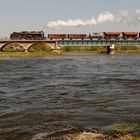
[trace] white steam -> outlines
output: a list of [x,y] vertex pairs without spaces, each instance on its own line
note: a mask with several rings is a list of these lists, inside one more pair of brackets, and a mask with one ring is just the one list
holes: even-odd
[[126,10],[120,11],[119,13],[115,14],[112,13],[107,11],[108,12],[101,13],[96,17],[90,18],[92,19],[85,20],[81,19],[77,19],[61,20],[53,21],[49,21],[46,26],[48,28],[53,28],[55,29],[63,27],[72,27],[89,26],[94,26],[99,24],[108,22],[113,23],[119,23],[123,24],[134,25],[139,24],[140,20],[140,9],[136,9],[135,13],[133,17],[130,17],[128,11]]
[[114,19],[114,18],[113,14],[109,12],[104,12],[106,13],[102,13],[96,18],[92,18],[88,20],[77,19],[73,20],[69,20],[65,21],[61,20],[53,21],[48,22],[47,27],[49,28],[53,28],[68,27],[74,27],[85,26],[89,26],[96,25],[100,23],[108,22],[112,22]]
[[129,19],[129,15],[127,10],[122,10],[124,11],[120,11],[116,16],[116,20],[115,21],[119,23],[125,24],[128,23]]
[[139,24],[140,20],[140,9],[136,9],[135,17],[134,21],[135,19],[136,24]]
[[113,14],[109,12],[104,12],[106,13],[101,13],[98,17],[98,18],[94,20],[96,20],[96,24],[107,22],[112,22],[114,19],[114,15]]

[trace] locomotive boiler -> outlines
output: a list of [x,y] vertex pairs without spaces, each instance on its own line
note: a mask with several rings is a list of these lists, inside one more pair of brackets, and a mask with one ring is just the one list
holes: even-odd
[[31,32],[25,31],[21,31],[23,32],[14,32],[10,35],[10,39],[13,40],[42,40],[46,39],[46,38],[43,31],[29,31]]

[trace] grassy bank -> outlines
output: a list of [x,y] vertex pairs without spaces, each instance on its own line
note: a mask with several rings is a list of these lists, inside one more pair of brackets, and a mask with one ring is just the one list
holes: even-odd
[[[106,53],[107,51],[107,47],[105,46],[64,46],[66,47],[62,47],[62,51],[65,52],[80,52],[78,53],[83,52],[81,53],[85,52],[100,53]],[[140,53],[140,47],[138,46],[116,46],[114,52],[117,53]]]
[[104,46],[99,46],[101,47],[97,46],[99,47],[95,46],[66,46],[61,48],[63,52],[91,52],[96,53],[100,52],[101,53],[105,53],[106,51],[106,47]]
[[49,133],[40,133],[36,135],[35,134],[31,140],[49,140],[54,139],[54,140],[58,139],[67,140],[140,140],[140,129],[139,131],[140,126],[139,122],[119,122],[121,123],[117,123],[110,126],[105,130],[101,130],[94,128],[89,128],[73,127],[69,127],[62,130]]
[[0,52],[0,57],[31,57],[44,56],[49,56],[62,55],[62,53],[48,52]]
[[140,53],[140,46],[116,46],[115,49],[115,53]]

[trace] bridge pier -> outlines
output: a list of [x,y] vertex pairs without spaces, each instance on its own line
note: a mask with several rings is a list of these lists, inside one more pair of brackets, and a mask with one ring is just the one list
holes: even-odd
[[114,54],[115,52],[115,44],[110,45],[112,46],[107,46],[107,54]]
[[24,52],[28,52],[30,47],[35,43],[18,43],[23,47],[24,51]]
[[110,54],[115,54],[115,44],[112,44],[110,47]]
[[58,54],[60,53],[60,47],[58,43],[59,42],[56,42],[52,43],[47,43],[45,44],[51,47],[49,48],[51,48],[53,53]]
[[111,49],[110,51],[110,46],[107,46],[107,54],[111,54],[110,53]]
[[51,46],[49,47],[53,50],[60,50],[60,46],[59,46],[58,42],[55,42],[51,43],[45,43],[49,46]]
[[24,52],[29,52],[29,50],[28,49],[24,49]]

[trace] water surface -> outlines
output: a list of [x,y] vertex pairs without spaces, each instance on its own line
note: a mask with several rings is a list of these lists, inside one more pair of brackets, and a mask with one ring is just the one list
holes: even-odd
[[62,129],[68,126],[76,126],[92,128],[94,127],[101,128],[116,122],[123,121],[140,121],[140,55],[106,55],[84,54],[70,54],[65,56],[37,57],[29,57],[25,58],[21,57],[10,57],[0,58],[0,140],[11,139],[28,139],[31,135],[42,132],[47,132]]

